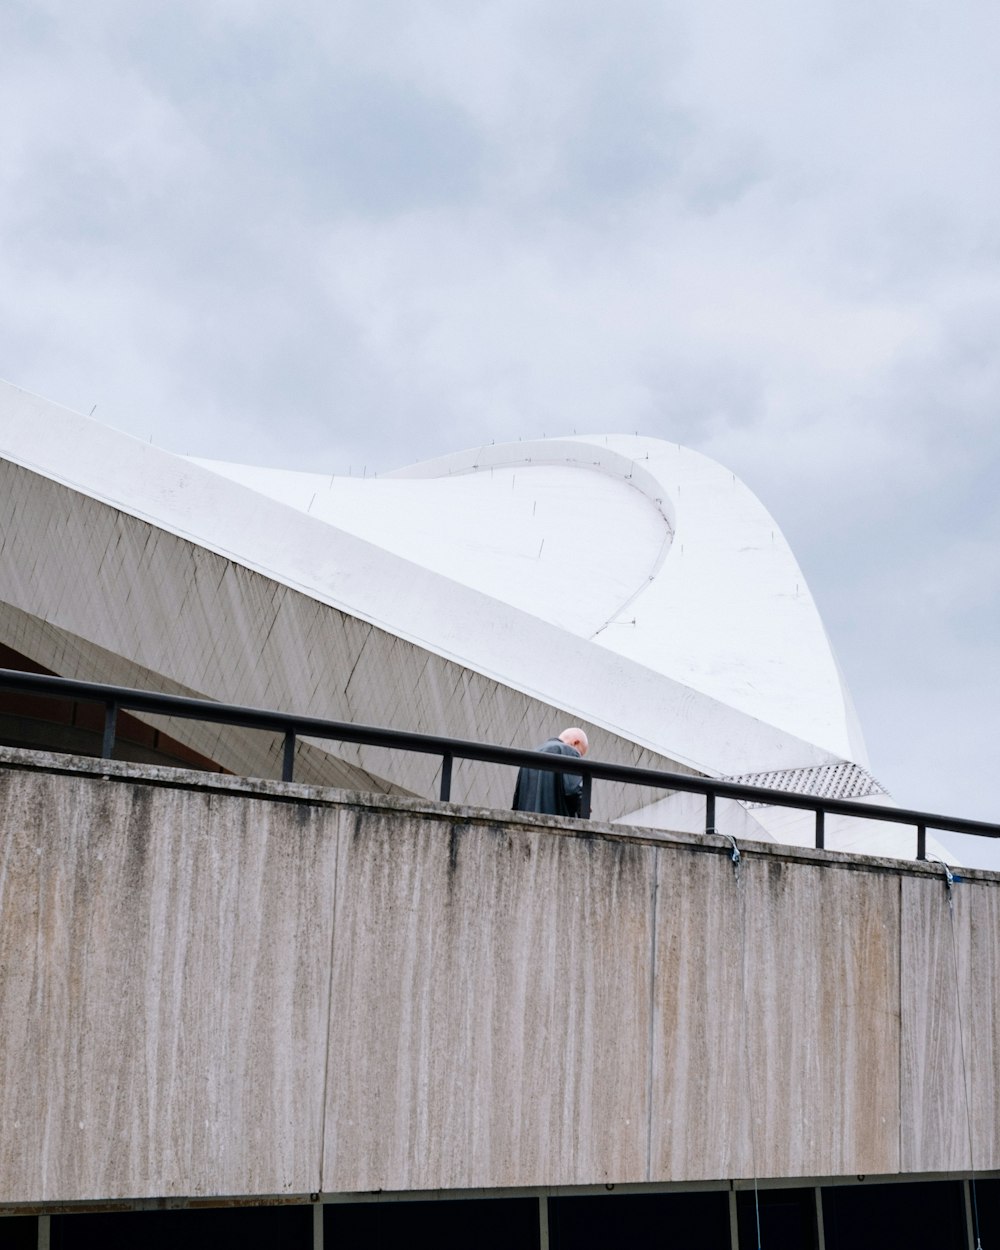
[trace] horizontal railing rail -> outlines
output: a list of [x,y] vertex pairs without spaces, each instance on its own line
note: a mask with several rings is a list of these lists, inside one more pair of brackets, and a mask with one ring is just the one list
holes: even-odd
[[826,815],[841,815],[915,827],[917,836],[916,858],[925,860],[927,829],[1000,839],[1000,825],[909,809],[827,798],[661,770],[645,769],[446,737],[323,719],[131,688],[0,668],[0,688],[38,696],[99,703],[105,707],[102,758],[113,758],[118,712],[128,710],[273,732],[283,735],[282,780],[293,781],[296,739],[304,737],[353,743],[439,756],[442,762],[439,798],[450,801],[453,762],[458,759],[580,775],[583,779],[582,816],[590,816],[593,780],[605,780],[657,789],[695,793],[705,796],[705,833],[717,833],[715,813],[717,799],[724,798],[811,811],[815,814],[815,847],[824,847]]

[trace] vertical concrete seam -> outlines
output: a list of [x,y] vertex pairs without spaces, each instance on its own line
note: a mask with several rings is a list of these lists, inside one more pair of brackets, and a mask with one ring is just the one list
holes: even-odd
[[975,1223],[971,1198],[971,1185],[968,1177],[962,1183],[965,1219],[967,1234],[967,1244],[968,1250],[977,1250],[975,1242]]
[[312,1245],[311,1250],[324,1250],[324,1238],[323,1205],[318,1202],[312,1207]]
[[343,809],[338,809],[335,836],[333,884],[331,907],[331,927],[327,995],[327,1014],[325,1034],[325,1060],[323,1070],[322,1095],[320,1126],[321,1130],[319,1168],[315,1193],[322,1194],[326,1160],[328,1092],[332,1059],[331,1043],[332,1029],[334,966],[335,952],[336,913],[339,875],[339,864],[344,814]]
[[654,1062],[655,1044],[655,994],[658,924],[659,886],[659,861],[660,847],[653,847],[653,886],[649,990],[648,1061],[647,1070],[647,1120],[646,1163],[645,1176],[647,1181],[651,1180],[651,1162],[653,1119]]
[[823,1208],[822,1187],[818,1185],[814,1187],[814,1208],[816,1223],[817,1250],[826,1250],[825,1231]]
[[739,1235],[738,1212],[736,1193],[732,1179],[730,1180],[728,1194],[728,1209],[731,1250],[740,1250]]
[[543,1194],[538,1197],[539,1237],[539,1250],[549,1250],[550,1245],[549,1232],[548,1205],[548,1198],[547,1194]]

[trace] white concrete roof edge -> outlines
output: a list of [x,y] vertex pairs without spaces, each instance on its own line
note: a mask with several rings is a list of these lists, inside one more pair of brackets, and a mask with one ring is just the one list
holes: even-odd
[[[627,660],[569,636],[536,618],[409,563],[361,540],[271,501],[160,449],[18,390],[13,406],[9,388],[0,418],[7,458],[23,466],[233,560],[410,641],[665,756],[712,776],[754,767],[805,765],[831,761],[831,753]],[[335,594],[314,577],[318,557],[326,558],[331,543],[380,566],[377,577],[367,579],[367,603]],[[497,648],[495,634],[484,654],[470,657],[458,643],[481,617],[485,601],[505,632],[516,632],[522,673],[510,674]],[[426,627],[443,620],[448,627],[433,640],[434,628],[405,628],[393,623],[385,592],[394,600],[401,575],[419,578],[423,593],[433,584],[434,595],[419,594]],[[62,423],[64,438],[45,438],[48,464],[41,463],[36,440],[10,427],[29,415],[28,409]],[[193,503],[190,487],[209,491],[212,505],[196,527],[178,503]],[[579,700],[579,672],[593,672],[600,655],[601,680],[588,687],[586,708]],[[661,727],[664,721],[683,725],[686,750],[671,746]],[[253,529],[271,558],[245,548]],[[659,692],[654,723],[650,721],[649,685],[651,678]],[[159,473],[153,496],[162,506],[150,509],[148,472]],[[296,554],[291,567],[278,567],[289,551]],[[428,616],[425,605],[433,598],[435,610]],[[277,542],[277,532],[290,539],[295,541]]]

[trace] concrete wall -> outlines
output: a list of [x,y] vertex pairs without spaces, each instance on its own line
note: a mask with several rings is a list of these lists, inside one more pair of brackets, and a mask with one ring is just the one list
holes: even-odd
[[608,827],[262,782],[0,750],[0,1204],[66,1203],[94,1199],[520,1186],[958,1171],[976,1170],[999,1169],[998,1118],[1000,880],[979,872],[955,887],[953,924],[940,869],[775,847],[744,847],[739,886],[723,841],[682,834],[655,840]]

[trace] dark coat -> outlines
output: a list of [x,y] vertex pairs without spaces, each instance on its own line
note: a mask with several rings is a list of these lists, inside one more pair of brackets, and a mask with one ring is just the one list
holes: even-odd
[[[526,811],[565,816],[580,816],[583,783],[581,775],[523,768],[519,772],[512,806],[515,811]],[[540,752],[579,757],[581,752],[557,738],[551,738],[539,748]]]

